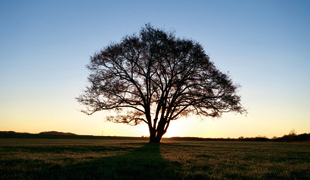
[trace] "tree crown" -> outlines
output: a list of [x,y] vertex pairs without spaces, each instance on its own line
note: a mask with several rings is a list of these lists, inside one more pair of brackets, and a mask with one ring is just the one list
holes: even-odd
[[88,114],[103,110],[116,110],[119,115],[106,117],[108,121],[136,125],[143,121],[153,128],[158,128],[163,121],[163,127],[167,129],[171,120],[175,120],[181,116],[194,115],[199,115],[215,117],[220,117],[223,112],[232,112],[244,113],[245,111],[241,104],[240,96],[236,94],[238,86],[234,85],[230,77],[226,74],[219,71],[210,60],[209,56],[205,54],[203,48],[199,43],[192,40],[176,38],[174,33],[155,28],[151,24],[147,24],[140,31],[138,35],[134,34],[129,36],[125,36],[119,43],[112,43],[99,52],[94,54],[90,59],[90,63],[87,67],[91,73],[88,79],[92,85],[86,88],[85,94],[76,99],[80,102],[88,107],[84,112]]

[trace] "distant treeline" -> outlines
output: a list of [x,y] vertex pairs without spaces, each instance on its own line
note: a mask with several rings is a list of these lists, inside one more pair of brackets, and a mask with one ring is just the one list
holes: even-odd
[[55,131],[47,131],[45,132],[41,132],[38,134],[47,135],[77,135],[77,134],[66,132],[67,133]]
[[[124,139],[122,138],[141,139],[138,137],[131,137],[101,136],[83,135],[79,135],[72,133],[68,133],[54,131],[42,132],[38,133],[40,134],[21,133],[13,131],[0,131],[0,138],[39,138],[60,139],[104,139],[109,138]],[[292,134],[281,136],[283,137],[274,137],[270,139],[266,137],[262,136],[252,137],[244,137],[242,136],[238,138],[211,138],[189,137],[177,137],[165,138],[168,139],[178,140],[195,141],[263,141],[284,142],[310,142],[310,132],[309,134],[305,133],[297,135],[298,134],[293,133]],[[148,138],[146,137],[141,137],[144,138]]]
[[110,136],[102,136],[84,135],[77,135],[73,133],[65,133],[54,131],[42,132],[38,134],[33,134],[25,132],[20,133],[22,132],[8,131],[0,131],[0,138],[31,138],[50,139],[111,139],[111,138],[119,140],[130,139],[142,139],[139,137],[130,137]]
[[[83,136],[79,136],[73,133],[69,133],[59,132],[55,131],[41,132],[38,134],[33,134],[25,132],[6,131],[0,131],[0,138],[42,138],[59,139],[65,139],[75,137],[85,137]],[[88,135],[87,137],[89,137]]]
[[[64,133],[66,132],[51,131],[44,131],[46,132],[41,132],[38,134],[43,135],[78,135],[73,133],[68,132]],[[31,134],[26,132],[22,133],[21,133],[13,131],[0,131],[1,134]]]
[[301,141],[306,141],[310,142],[310,134],[305,133],[303,134],[298,134],[300,135],[293,134],[285,135],[281,137],[274,137],[271,139],[270,139],[266,137],[259,136],[255,137],[244,137],[242,136],[238,138],[207,138],[189,137],[172,137],[169,139],[181,140],[200,141],[265,141],[284,142],[293,142],[298,141],[303,142]]
[[[45,132],[41,132],[38,134],[51,135],[68,135],[72,136],[72,135],[76,136],[77,134],[67,132],[67,133],[55,131],[43,131]],[[1,134],[18,134],[16,133],[21,134],[31,134],[26,132],[22,133],[13,131],[0,131]]]
[[310,132],[309,134],[305,133],[303,134],[296,135],[294,134],[284,135],[283,137],[271,139],[273,141],[286,141],[290,142],[295,141],[310,141]]

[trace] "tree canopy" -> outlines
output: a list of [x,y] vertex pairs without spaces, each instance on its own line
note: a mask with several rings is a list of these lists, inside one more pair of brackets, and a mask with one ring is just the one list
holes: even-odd
[[112,43],[90,58],[90,63],[86,66],[91,72],[88,79],[90,83],[83,95],[76,99],[82,104],[86,105],[87,109],[82,111],[88,114],[92,114],[98,111],[107,110],[115,110],[118,114],[114,116],[107,116],[107,121],[136,125],[140,123],[147,123],[150,134],[150,142],[160,142],[161,138],[166,132],[171,121],[176,120],[182,116],[201,115],[199,116],[219,117],[225,112],[231,112],[244,113],[245,111],[241,104],[241,99],[236,93],[238,86],[233,84],[232,80],[227,74],[220,72],[210,60],[209,56],[205,53],[201,44],[192,40],[181,38],[177,38],[173,32],[168,32],[164,30],[156,28],[148,24],[142,27],[139,34],[127,35],[118,43]]

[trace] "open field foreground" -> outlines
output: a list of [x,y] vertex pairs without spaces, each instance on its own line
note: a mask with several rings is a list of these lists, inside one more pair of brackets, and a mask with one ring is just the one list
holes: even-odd
[[76,139],[56,139],[0,138],[0,179],[148,179],[146,180],[155,179],[310,179],[310,143],[258,142],[224,141],[182,141],[163,139],[163,144],[149,144],[147,139],[139,138],[134,138]]

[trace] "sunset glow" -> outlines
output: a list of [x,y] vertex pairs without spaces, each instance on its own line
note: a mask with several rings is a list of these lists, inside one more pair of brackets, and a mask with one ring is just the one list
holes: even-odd
[[247,137],[264,136],[270,137],[288,134],[293,128],[299,133],[310,133],[310,98],[309,94],[310,84],[310,49],[310,20],[310,1],[278,1],[274,0],[262,1],[148,1],[63,1],[0,1],[0,8],[0,114],[0,131],[10,131],[36,133],[44,131],[53,131],[70,132],[82,135],[115,136],[148,136],[149,132],[146,124],[135,126],[105,122],[105,116],[116,112],[101,111],[89,116],[81,112],[85,107],[79,104],[75,98],[82,94],[88,84],[89,71],[85,67],[89,62],[89,57],[111,43],[120,41],[124,36],[139,32],[140,28],[150,22],[156,27],[174,31],[177,37],[185,37],[199,42],[219,70],[223,72],[228,72],[233,81],[241,86],[238,92],[244,107],[249,111],[247,115],[233,114],[224,114],[221,118],[185,117],[171,123],[164,137],[184,136],[188,137],[237,138],[241,136]]

